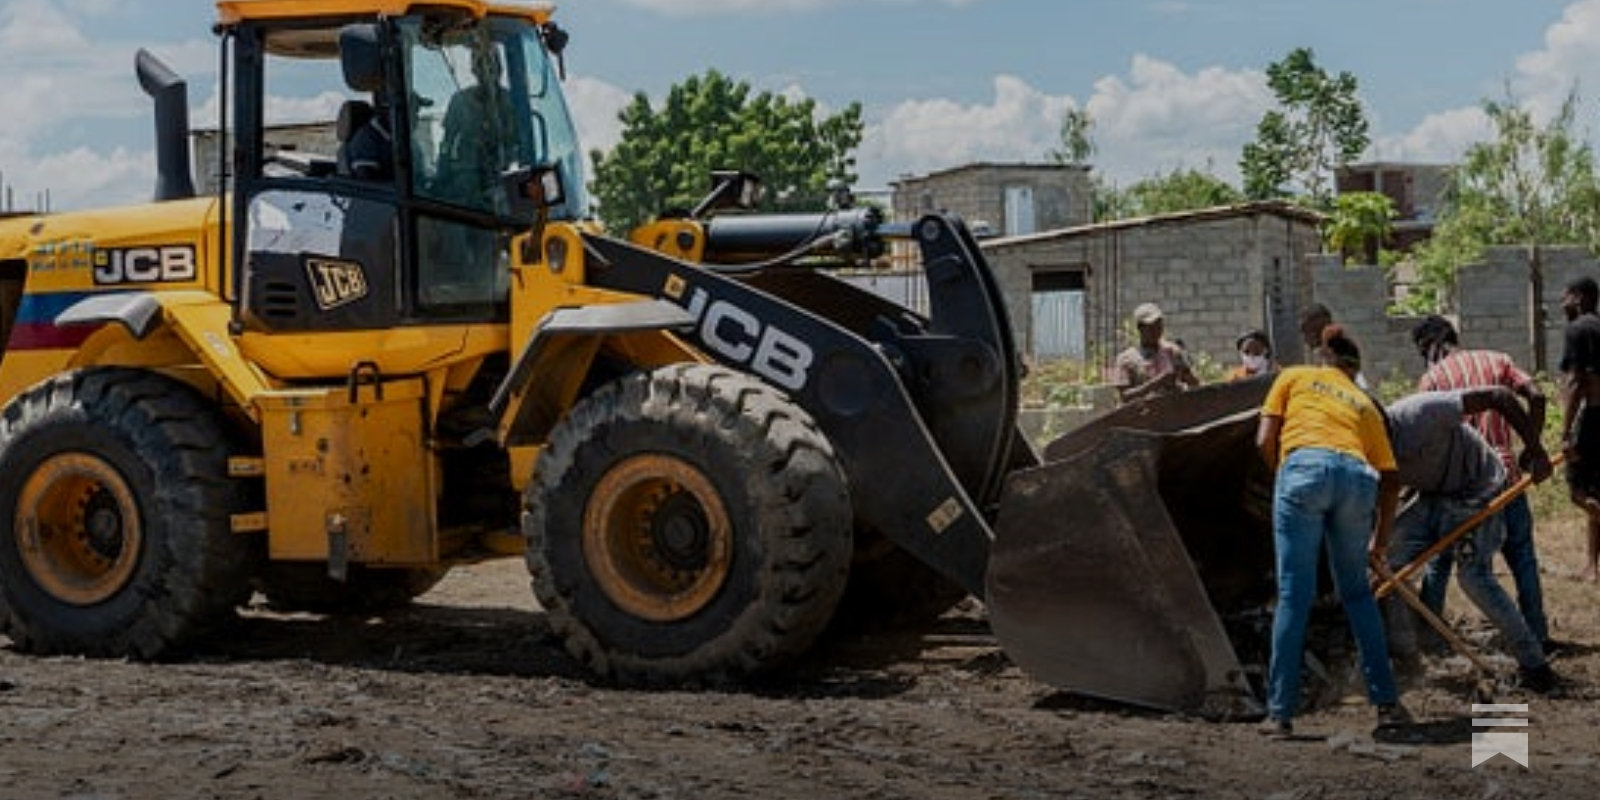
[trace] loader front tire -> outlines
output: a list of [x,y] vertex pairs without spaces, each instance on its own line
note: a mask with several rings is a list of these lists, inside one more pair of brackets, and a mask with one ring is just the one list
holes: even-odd
[[6,406],[0,420],[0,628],[19,649],[35,652],[152,659],[188,644],[232,618],[235,608],[247,598],[259,543],[231,531],[230,517],[239,507],[240,491],[228,476],[229,441],[211,405],[188,385],[156,374],[121,368],[92,368],[60,375],[25,391]]
[[599,674],[623,685],[718,684],[775,672],[806,652],[830,621],[845,587],[851,555],[851,515],[846,483],[831,446],[804,411],[760,381],[715,365],[676,365],[615,380],[576,405],[551,435],[524,496],[523,528],[528,539],[527,558],[537,598],[570,653]]

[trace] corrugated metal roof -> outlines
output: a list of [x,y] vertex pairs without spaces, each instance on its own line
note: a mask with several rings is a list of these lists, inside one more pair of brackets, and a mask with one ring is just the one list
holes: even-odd
[[1213,207],[1182,212],[1102,222],[1023,235],[985,239],[983,245],[984,249],[999,249],[1079,236],[1106,231],[1210,221],[1239,217],[1273,215],[1318,226],[1325,218],[1324,214],[1284,201],[1256,201],[1247,203]]

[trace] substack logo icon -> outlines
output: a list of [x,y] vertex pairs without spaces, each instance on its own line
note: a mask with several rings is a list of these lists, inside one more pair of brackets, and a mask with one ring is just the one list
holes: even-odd
[[1475,768],[1497,755],[1503,755],[1525,768],[1529,768],[1529,743],[1527,730],[1529,709],[1528,704],[1473,704],[1472,762],[1470,767]]

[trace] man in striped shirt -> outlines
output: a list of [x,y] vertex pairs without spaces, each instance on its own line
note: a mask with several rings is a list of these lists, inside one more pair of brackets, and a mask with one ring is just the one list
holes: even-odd
[[[1543,430],[1548,400],[1531,376],[1519,368],[1508,354],[1494,350],[1461,348],[1454,324],[1439,315],[1430,315],[1412,329],[1413,342],[1429,367],[1416,384],[1419,391],[1446,391],[1499,386],[1506,387],[1524,399],[1534,432]],[[1533,531],[1534,519],[1526,492],[1522,493],[1501,510],[1506,533],[1501,552],[1512,575],[1518,607],[1532,633],[1549,653],[1554,647],[1543,605],[1541,581]],[[1513,433],[1507,420],[1497,412],[1488,411],[1472,414],[1469,420],[1498,454],[1511,481],[1519,479],[1522,471],[1513,447]],[[1422,594],[1434,608],[1442,604],[1452,564],[1443,558],[1426,572]]]

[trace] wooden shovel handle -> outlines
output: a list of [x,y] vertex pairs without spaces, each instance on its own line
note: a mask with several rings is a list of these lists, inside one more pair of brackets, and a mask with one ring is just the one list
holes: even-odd
[[[1374,590],[1376,596],[1381,599],[1391,593],[1398,582],[1406,580],[1424,567],[1427,562],[1450,547],[1458,540],[1480,524],[1491,515],[1498,512],[1533,485],[1532,474],[1524,473],[1517,481],[1503,491],[1484,507],[1450,531],[1410,562],[1383,580]],[[1564,453],[1558,453],[1551,457],[1552,468],[1560,464],[1564,457]]]

